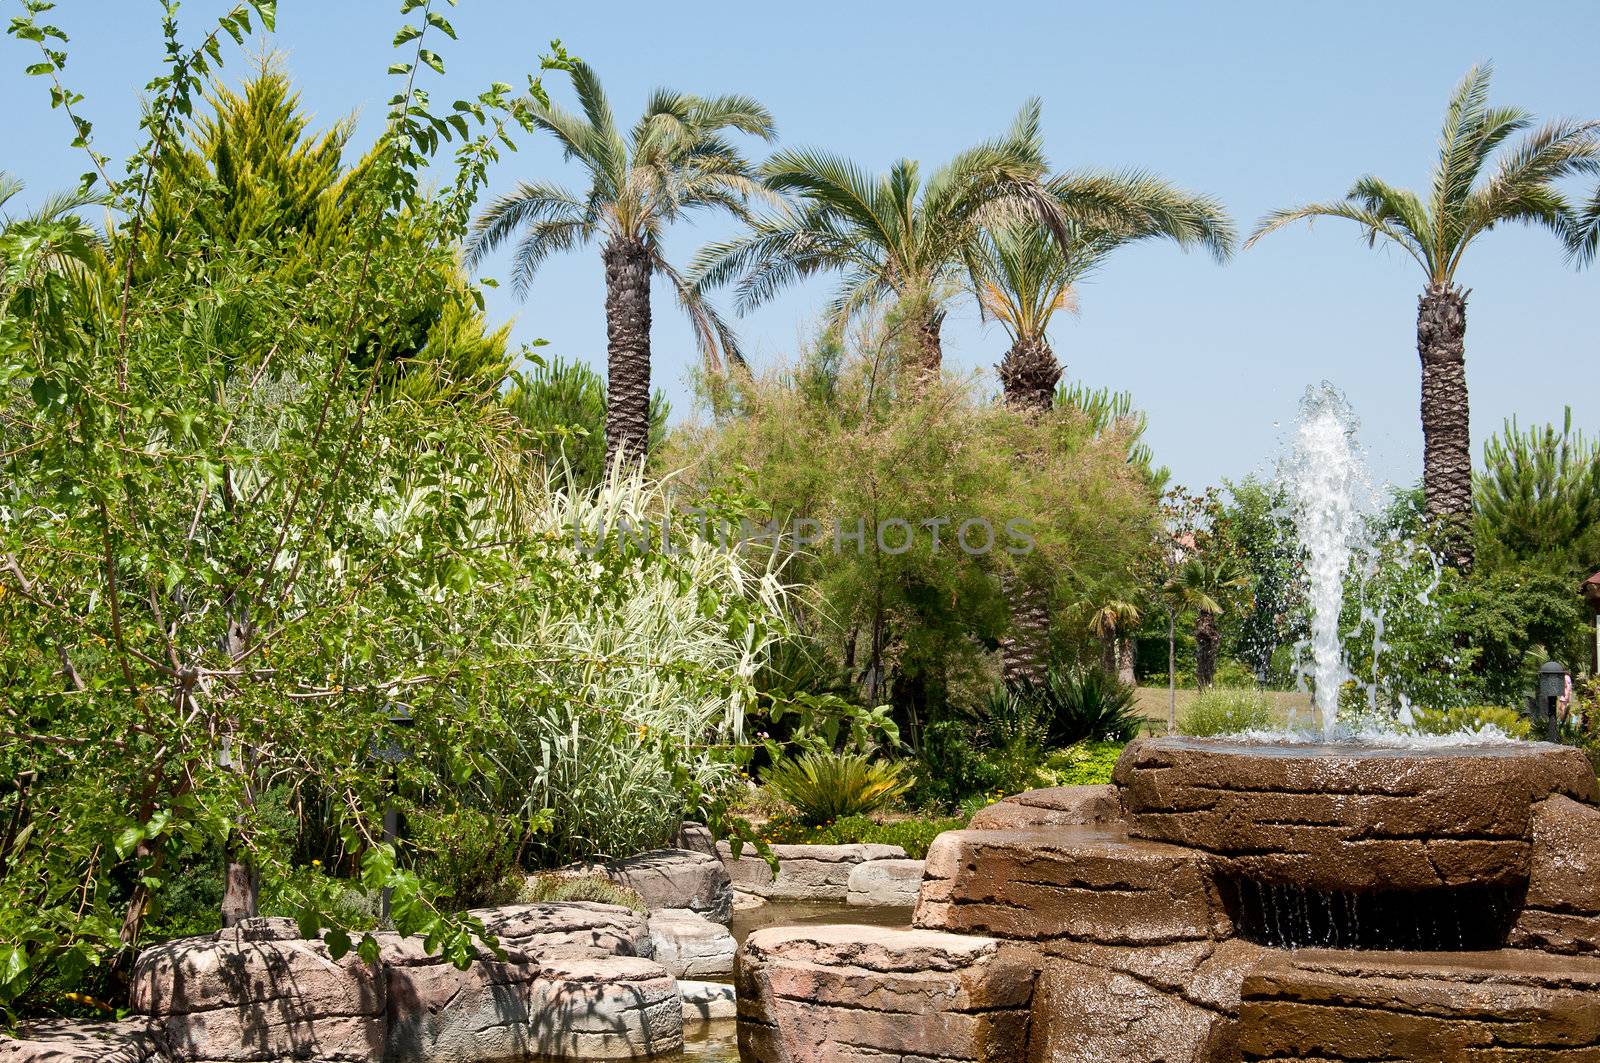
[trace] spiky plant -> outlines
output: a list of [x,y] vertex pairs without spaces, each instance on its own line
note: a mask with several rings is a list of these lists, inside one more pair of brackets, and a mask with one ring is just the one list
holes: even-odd
[[657,89],[631,131],[620,131],[598,76],[586,63],[573,62],[572,79],[582,114],[532,100],[526,102],[533,122],[558,140],[568,158],[576,160],[589,174],[589,187],[583,194],[545,181],[520,182],[513,192],[494,201],[480,217],[467,244],[467,261],[474,266],[491,250],[515,237],[511,278],[515,292],[525,294],[542,264],[553,254],[600,242],[605,269],[608,346],[607,460],[637,461],[647,452],[649,430],[651,282],[655,276],[665,277],[693,326],[700,351],[710,371],[721,372],[726,360],[739,360],[736,341],[724,322],[665,256],[661,238],[672,223],[695,211],[720,210],[745,218],[749,199],[762,191],[745,157],[725,136],[730,130],[772,140],[776,130],[769,111],[751,98],[738,95],[704,97]]
[[919,372],[937,373],[942,359],[940,336],[947,298],[956,290],[973,253],[984,216],[995,211],[1051,212],[1042,181],[1046,166],[1039,129],[1039,102],[1025,104],[1006,134],[965,150],[924,179],[919,163],[905,158],[895,162],[885,174],[871,175],[844,157],[818,150],[780,151],[761,168],[769,189],[789,197],[787,204],[754,220],[747,234],[703,248],[691,270],[700,291],[735,282],[741,313],[765,302],[786,286],[818,273],[841,273],[845,276],[829,310],[835,324],[843,324],[860,311],[888,297],[907,307],[917,341],[912,347]]
[[1489,106],[1490,66],[1472,68],[1452,94],[1442,129],[1439,156],[1426,197],[1369,175],[1357,181],[1343,199],[1280,210],[1265,216],[1245,245],[1297,221],[1329,216],[1358,223],[1369,246],[1381,239],[1400,247],[1422,267],[1427,281],[1417,309],[1417,346],[1422,372],[1421,417],[1424,436],[1423,481],[1427,512],[1439,530],[1449,560],[1460,569],[1470,568],[1473,557],[1471,534],[1472,490],[1468,392],[1464,362],[1467,294],[1456,282],[1465,252],[1482,235],[1507,221],[1540,226],[1564,236],[1581,252],[1581,223],[1554,182],[1572,174],[1595,172],[1600,162],[1600,123],[1557,120],[1527,134],[1515,148],[1501,153],[1492,174],[1487,170],[1497,151],[1515,134],[1531,128],[1534,118],[1523,109]]
[[999,321],[1013,340],[998,367],[1006,401],[1022,410],[1048,410],[1062,371],[1046,335],[1057,311],[1077,312],[1076,285],[1102,266],[1113,251],[1131,242],[1167,238],[1182,247],[1202,246],[1221,262],[1231,255],[1235,239],[1233,224],[1217,199],[1187,192],[1143,172],[1063,174],[1046,184],[1049,196],[1062,203],[1080,202],[1093,189],[1094,221],[1091,225],[1067,218],[1055,230],[1031,220],[1013,220],[987,228],[974,256],[971,281],[983,312]]
[[795,808],[803,822],[814,825],[827,823],[840,818],[876,812],[909,789],[914,779],[898,765],[885,761],[870,761],[864,754],[830,752],[809,752],[777,762],[764,773],[763,782],[772,792]]

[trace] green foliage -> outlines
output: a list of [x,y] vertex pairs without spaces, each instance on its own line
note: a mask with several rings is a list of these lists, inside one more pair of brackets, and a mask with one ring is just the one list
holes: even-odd
[[437,903],[451,911],[509,903],[518,895],[523,879],[518,861],[526,828],[522,823],[467,807],[449,809],[418,808],[407,811],[405,825],[416,852],[416,871],[438,891]]
[[864,815],[853,815],[824,824],[810,824],[795,818],[775,819],[763,825],[760,831],[761,839],[771,844],[853,844],[858,843],[900,845],[911,859],[924,859],[935,837],[947,831],[963,829],[971,817],[965,816],[897,819],[881,822]]
[[648,906],[640,895],[633,889],[613,882],[603,875],[595,874],[545,873],[527,877],[516,895],[516,903],[523,904],[558,902],[589,902],[622,906],[642,915],[648,914]]
[[951,719],[932,722],[924,728],[922,744],[915,770],[916,780],[907,800],[917,807],[954,808],[971,795],[992,793],[1002,787],[1004,776],[1002,768],[988,759],[972,741],[970,726],[962,721]]
[[[1212,526],[1222,548],[1237,555],[1249,579],[1252,592],[1248,604],[1225,612],[1220,619],[1224,651],[1247,663],[1254,682],[1280,686],[1291,678],[1283,667],[1285,651],[1309,635],[1305,580],[1300,549],[1288,505],[1287,488],[1281,483],[1264,483],[1252,476],[1240,481],[1227,483],[1227,499],[1217,513]],[[1220,686],[1239,685],[1226,657],[1218,666],[1217,681]]]
[[[606,385],[603,377],[586,363],[559,358],[541,358],[524,351],[531,363],[527,370],[515,373],[503,399],[519,421],[537,437],[550,465],[565,468],[569,483],[580,490],[592,490],[606,479],[604,427],[607,413]],[[649,408],[649,452],[654,454],[665,437],[669,406],[660,390],[652,392]]]
[[[855,333],[826,335],[798,366],[766,377],[732,382],[732,415],[673,433],[662,464],[685,470],[680,481],[694,496],[724,494],[746,501],[755,521],[746,551],[782,561],[787,577],[814,590],[797,602],[796,627],[811,634],[826,675],[845,685],[850,699],[869,706],[891,704],[906,742],[920,746],[922,727],[979,701],[992,684],[995,649],[1010,620],[1001,576],[1010,575],[1047,587],[1056,603],[1074,603],[1126,579],[1133,560],[1152,532],[1156,502],[1144,474],[1126,460],[1139,426],[1122,422],[1103,430],[1078,410],[1063,407],[1033,419],[990,402],[967,382],[948,379],[913,388],[889,370],[908,340],[907,319],[892,312]],[[1086,636],[1061,628],[1055,634],[1061,642]],[[1077,646],[1062,646],[1062,657],[1075,658]],[[958,540],[965,523],[969,551]]]
[[834,821],[842,817],[867,814],[880,810],[909,789],[913,780],[898,764],[883,761],[873,762],[862,754],[819,752],[813,751],[779,762],[768,769],[763,778],[764,784],[783,800],[795,808],[803,822],[815,825]]
[[1533,729],[1531,721],[1514,709],[1502,706],[1473,705],[1444,709],[1423,708],[1413,711],[1413,721],[1409,730],[1417,734],[1440,735],[1481,731],[1487,728],[1495,728],[1511,738],[1531,739]]
[[1123,741],[1091,741],[1077,744],[1052,755],[1047,765],[1051,786],[1085,785],[1109,783],[1116,763],[1127,743]]
[[1253,689],[1229,689],[1213,687],[1201,692],[1179,718],[1178,729],[1181,734],[1195,736],[1208,736],[1232,734],[1269,727],[1272,721],[1270,708],[1265,695]]
[[1525,567],[1581,579],[1600,565],[1600,442],[1574,430],[1572,410],[1568,407],[1560,431],[1550,425],[1521,430],[1514,418],[1484,444],[1484,470],[1475,480],[1474,498],[1478,563],[1488,569]]
[[1092,668],[1050,669],[1043,683],[1018,690],[1020,697],[1038,707],[1036,711],[1046,725],[1049,742],[1057,746],[1067,746],[1086,741],[1127,741],[1136,735],[1143,720],[1134,705],[1134,690],[1101,669]]

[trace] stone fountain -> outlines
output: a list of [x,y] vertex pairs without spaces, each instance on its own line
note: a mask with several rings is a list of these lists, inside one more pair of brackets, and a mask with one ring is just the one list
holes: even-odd
[[[929,854],[911,931],[848,926],[770,929],[750,935],[738,959],[740,1046],[747,1063],[1218,1063],[1237,1060],[1390,1063],[1394,1061],[1600,1061],[1600,821],[1594,769],[1579,750],[1484,733],[1423,740],[1394,731],[1352,735],[1339,724],[1340,690],[1352,679],[1340,643],[1340,612],[1365,526],[1357,500],[1365,482],[1348,405],[1327,385],[1308,390],[1288,468],[1314,616],[1307,648],[1319,727],[1315,736],[1141,739],[1125,749],[1109,784],[1024,793],[978,813],[969,829],[940,836]],[[1398,698],[1397,724],[1409,724],[1409,706]]]
[[1600,1060],[1600,822],[1594,771],[1580,751],[1555,745],[1505,742],[1426,749],[1158,738],[1129,745],[1110,785],[1035,791],[984,810],[967,830],[941,835],[930,853],[912,930],[848,927],[775,928],[751,935],[738,960],[743,1058],[764,1063],[880,1063],[943,1060],[994,1063],[1207,1063],[1228,1060]]

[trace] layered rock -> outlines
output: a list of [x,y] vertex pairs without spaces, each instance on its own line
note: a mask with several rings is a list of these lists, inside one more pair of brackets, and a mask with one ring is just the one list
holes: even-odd
[[732,934],[727,927],[709,920],[687,909],[666,909],[650,914],[649,932],[654,960],[678,978],[701,979],[729,976],[733,973],[737,945]]
[[16,1030],[14,1036],[0,1036],[0,1063],[164,1063],[167,1059],[158,1030],[146,1019],[119,1022],[45,1021],[30,1023]]
[[1244,979],[1239,1046],[1244,1060],[1315,1060],[1322,1061],[1424,1060],[1451,1063],[1527,1060],[1580,1062],[1600,1058],[1600,960],[1508,950],[1482,953],[1396,953],[1307,950],[1275,953]]
[[651,910],[666,909],[689,909],[711,920],[726,924],[732,919],[732,884],[721,857],[684,849],[664,849],[651,851],[594,865],[576,865],[568,870],[602,874],[613,882],[636,891]]
[[1534,803],[1556,794],[1592,802],[1596,795],[1594,772],[1580,750],[1541,743],[1511,743],[1418,750],[1372,746],[1265,745],[1170,737],[1140,740],[1127,747],[1113,774],[1133,833],[1226,857],[1232,871],[1260,880],[1328,890],[1415,890],[1466,885],[1516,887],[1528,878],[1530,867],[1530,825]]
[[969,822],[970,829],[1019,830],[1116,823],[1121,817],[1120,803],[1115,786],[1106,784],[1067,786],[1033,790],[1011,796],[978,811]]
[[846,900],[850,905],[876,907],[909,907],[915,905],[923,876],[925,861],[909,859],[888,859],[864,862],[855,866],[848,877]]
[[381,967],[370,966],[352,952],[335,961],[322,941],[249,940],[236,931],[223,931],[215,938],[185,938],[153,946],[140,954],[133,969],[130,992],[132,1010],[149,1017],[172,1059],[179,1061],[251,1061],[297,1058],[364,1063],[383,1055],[386,1029],[386,984]]
[[832,845],[772,845],[770,850],[779,863],[779,872],[774,876],[771,866],[747,846],[738,859],[733,858],[730,843],[719,842],[719,851],[735,888],[771,900],[843,901],[847,898],[850,875],[857,865],[869,861],[907,858],[901,846],[863,843]]
[[1141,947],[1226,939],[1232,927],[1209,873],[1209,857],[1189,849],[1135,838],[1114,827],[1086,826],[1034,831],[955,831],[938,836],[930,849],[924,882],[913,922],[917,927],[1035,942],[1048,950],[1074,942],[1097,945]]
[[683,1017],[686,1024],[734,1020],[737,1014],[735,988],[730,983],[679,979],[678,988],[683,1004]]
[[737,981],[741,1056],[750,1063],[875,1063],[1021,1060],[1024,1048],[1035,969],[1025,950],[1007,949],[991,938],[860,926],[817,926],[764,929],[751,934],[740,951]]
[[1533,814],[1531,868],[1524,903],[1510,932],[1509,945],[1570,954],[1600,953],[1600,810],[1557,795],[1540,803]]

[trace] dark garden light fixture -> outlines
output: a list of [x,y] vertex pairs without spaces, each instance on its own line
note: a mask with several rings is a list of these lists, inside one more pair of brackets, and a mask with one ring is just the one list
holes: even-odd
[[1548,740],[1554,741],[1558,738],[1560,724],[1565,708],[1562,702],[1570,688],[1570,677],[1566,666],[1552,659],[1540,667],[1538,678],[1535,719],[1545,721]]
[[[408,758],[409,754],[397,737],[397,732],[413,728],[416,722],[410,705],[399,702],[393,702],[385,706],[388,726],[382,738],[374,741],[368,754],[372,759],[390,765],[391,771],[390,801],[383,814],[383,840],[392,847],[399,838],[399,814],[394,802],[395,776],[399,764]],[[384,919],[389,918],[392,889],[386,887],[382,890],[380,911]]]

